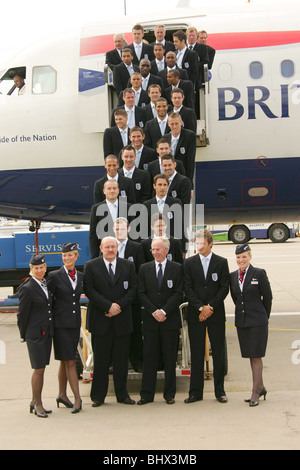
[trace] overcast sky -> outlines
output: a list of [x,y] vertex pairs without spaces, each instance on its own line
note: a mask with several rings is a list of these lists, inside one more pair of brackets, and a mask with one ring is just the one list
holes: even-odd
[[[124,15],[124,8],[125,2],[127,16],[137,14],[153,13],[157,14],[161,9],[165,10],[170,9],[170,15],[174,10],[174,6],[179,2],[188,3],[188,0],[151,0],[147,2],[143,0],[104,0],[51,0],[47,2],[39,0],[2,0],[0,11],[0,64],[12,55],[31,43],[36,42],[55,33],[66,31],[89,21],[111,19],[116,16],[120,17]],[[246,4],[249,0],[190,0],[190,6],[199,8],[201,12],[201,6],[207,4],[211,7],[219,4],[226,8],[230,5]],[[285,3],[281,0],[250,0],[254,3],[267,2],[271,5],[278,2]],[[137,12],[135,5],[139,5]]]

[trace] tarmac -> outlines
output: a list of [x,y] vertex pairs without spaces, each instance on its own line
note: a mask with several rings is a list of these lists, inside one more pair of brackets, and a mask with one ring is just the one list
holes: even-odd
[[[112,383],[104,406],[92,409],[90,397],[90,383],[79,383],[84,409],[74,416],[68,408],[56,408],[58,362],[52,357],[50,365],[46,368],[43,395],[44,407],[54,410],[46,420],[29,413],[29,405],[31,398],[31,371],[25,342],[21,344],[16,321],[16,310],[5,310],[0,308],[0,417],[0,450],[64,450],[97,451],[98,463],[103,464],[122,464],[135,466],[155,463],[153,456],[159,459],[158,464],[180,463],[191,464],[199,463],[202,450],[300,450],[300,444],[300,238],[290,240],[283,244],[255,240],[251,243],[253,254],[252,265],[266,268],[272,288],[274,300],[269,326],[269,338],[267,352],[264,362],[264,383],[268,392],[265,401],[261,399],[258,407],[251,408],[243,401],[251,394],[252,380],[249,360],[241,358],[234,322],[234,308],[230,296],[226,297],[228,370],[225,381],[228,404],[221,404],[215,400],[212,376],[205,381],[205,391],[203,401],[185,405],[184,400],[188,396],[189,376],[178,376],[176,404],[167,406],[162,396],[163,373],[158,378],[157,391],[154,402],[143,406],[116,403]],[[228,258],[230,270],[236,269],[233,243],[216,242],[213,249],[215,253]],[[137,401],[139,397],[140,375],[129,373],[128,387],[131,397]],[[0,299],[13,292],[9,289],[0,289]],[[89,462],[89,455],[82,452],[78,455]]]

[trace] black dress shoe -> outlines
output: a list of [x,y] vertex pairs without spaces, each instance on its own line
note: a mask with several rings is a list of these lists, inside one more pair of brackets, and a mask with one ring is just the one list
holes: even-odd
[[175,403],[175,399],[173,398],[169,398],[165,400],[167,404],[169,404],[170,405]]
[[195,403],[193,402],[201,401],[202,399],[201,397],[191,396],[190,396],[184,400],[184,403]]
[[95,401],[92,403],[92,407],[98,407],[102,405],[103,405],[104,401]]
[[63,404],[65,407],[69,408],[73,408],[74,405],[69,401],[66,401],[59,396],[56,399],[57,404],[57,408],[59,408],[59,404]]
[[136,403],[139,405],[143,405],[153,402],[153,400],[149,400],[142,398]]
[[224,396],[218,397],[217,396],[217,400],[221,403],[227,403],[228,401],[227,397],[225,394]]
[[118,400],[118,403],[121,403],[130,405],[134,405],[136,402],[132,399],[129,397],[127,397],[123,400]]

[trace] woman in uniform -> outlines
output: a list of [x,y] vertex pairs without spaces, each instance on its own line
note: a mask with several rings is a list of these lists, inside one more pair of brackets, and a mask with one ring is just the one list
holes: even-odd
[[30,404],[30,412],[34,411],[36,416],[46,418],[51,411],[44,409],[42,402],[42,393],[44,378],[45,367],[49,364],[51,351],[53,331],[52,312],[51,313],[52,302],[52,298],[48,291],[45,279],[44,278],[47,268],[44,256],[40,255],[33,255],[30,261],[30,272],[31,278],[22,285],[19,290],[19,311],[17,317],[18,326],[22,340],[26,341],[30,360],[33,371],[31,382],[32,390],[32,400]]
[[252,407],[259,405],[259,399],[262,395],[266,399],[267,390],[265,389],[263,381],[263,364],[262,359],[265,355],[268,337],[268,320],[270,315],[272,302],[272,292],[265,269],[255,268],[250,264],[251,258],[251,251],[248,244],[236,246],[236,259],[239,269],[230,274],[230,289],[232,298],[235,305],[235,324],[237,330],[241,353],[242,357],[249,358],[252,371],[253,383],[252,394],[250,399],[245,400]]
[[[59,392],[57,399],[56,398],[58,408],[60,403],[64,405],[68,408],[72,408],[72,413],[78,413],[82,407],[82,403],[79,391],[79,386],[76,368],[75,357],[80,336],[81,318],[80,298],[83,291],[83,274],[75,269],[75,263],[79,256],[78,251],[77,243],[65,243],[62,249],[62,257],[63,265],[60,269],[50,272],[47,278],[48,287],[54,298],[53,303],[54,336],[53,340],[55,360],[61,360],[58,374]],[[76,403],[72,404],[67,395],[67,383],[69,382]]]

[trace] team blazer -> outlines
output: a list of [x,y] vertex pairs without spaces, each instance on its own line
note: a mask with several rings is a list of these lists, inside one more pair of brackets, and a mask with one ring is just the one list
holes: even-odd
[[[187,48],[184,54],[181,65],[181,68],[186,71],[188,75],[188,79],[192,81],[194,87],[198,84],[199,64],[198,53]],[[178,56],[178,52],[177,50],[177,54]]]
[[139,66],[139,62],[144,58],[149,59],[150,63],[155,57],[153,51],[153,47],[149,44],[145,44],[143,41],[142,45],[142,49],[140,58],[139,60],[135,52],[135,48],[133,43],[128,46],[132,51],[133,57],[132,63],[137,66]]
[[[137,291],[137,278],[134,263],[125,259],[117,258],[114,280],[112,282],[102,256],[88,261],[85,266],[83,282],[85,294],[89,300],[87,312],[87,330],[93,334],[102,336],[106,334],[111,325],[115,335],[120,336],[129,335],[132,331],[131,304],[135,299]],[[120,304],[121,310],[119,314],[111,318],[104,316],[109,310],[112,303]]]
[[[145,135],[145,139],[144,141],[145,145],[156,150],[157,146],[157,141],[161,138],[163,137],[157,118],[154,118],[146,122],[145,129],[144,128]],[[165,134],[169,133],[170,132],[170,128],[166,122],[165,130]]]
[[[197,129],[197,118],[194,109],[184,106],[183,104],[179,112],[183,122],[182,126],[186,129],[192,130],[192,131],[196,133]],[[172,106],[172,109],[167,113],[173,112],[174,108]]]
[[[114,222],[111,216],[106,200],[105,200],[100,203],[94,204],[91,209],[90,218],[89,240],[90,256],[92,259],[98,257],[100,253],[100,245],[101,241],[104,236],[115,236],[113,229]],[[125,217],[130,222],[133,218],[128,215],[130,204],[123,202],[120,197],[118,203],[118,212],[117,217]]]
[[[178,263],[183,264],[183,251],[182,247],[181,240],[175,238],[171,236],[169,237],[168,238],[170,243],[170,247],[167,255],[167,259],[170,261],[174,261]],[[151,250],[152,242],[153,238],[148,238],[141,241],[141,245],[143,249],[144,252],[145,262],[153,261],[153,256]]]
[[[165,89],[169,87],[169,84],[167,80],[167,76],[169,69],[166,67],[164,70],[160,71],[158,71],[158,76],[162,78],[164,90]],[[180,80],[189,80],[189,77],[186,70],[179,68],[176,64],[175,68],[180,71],[179,72],[180,76]]]
[[[147,120],[146,116],[146,112],[145,109],[139,106],[134,107],[135,125],[142,128],[145,126]],[[111,127],[117,126],[116,125],[115,120],[114,113],[116,109],[125,109],[125,105],[123,100],[123,104],[122,104],[116,108],[113,109],[111,116]],[[130,144],[130,142],[127,143]]]
[[83,274],[76,269],[77,280],[76,287],[77,288],[73,289],[68,275],[63,265],[60,269],[49,272],[47,279],[48,288],[53,295],[53,320],[55,328],[80,328],[81,324],[81,313],[80,298],[83,291]]
[[[176,235],[176,228],[179,233],[178,220],[178,213],[179,207],[182,208],[182,204],[180,199],[171,197],[172,196],[167,195],[165,201],[163,210],[163,214],[168,222],[168,236],[172,236]],[[159,212],[156,197],[155,195],[154,197],[144,202],[146,208],[148,213],[148,231],[150,237],[151,235],[151,219],[152,215]],[[184,220],[182,220],[181,233],[181,238],[183,238],[183,230]],[[182,209],[181,211],[181,217],[182,215]]]
[[[119,152],[121,151],[124,146],[121,134],[119,128],[116,126],[112,126],[114,127],[109,127],[105,129],[103,137],[103,146],[104,158],[111,154],[118,156]],[[127,136],[127,144],[129,144],[130,143],[129,138],[129,129],[128,127]]]
[[[153,330],[161,328],[166,329],[177,329],[181,327],[180,314],[179,307],[182,302],[183,296],[183,284],[182,265],[172,261],[167,261],[161,286],[159,287],[156,274],[155,261],[151,261],[142,265],[139,272],[138,281],[138,294],[140,302],[144,308],[143,315],[143,326],[145,330]],[[162,309],[166,314],[167,318],[165,322],[157,322],[151,314],[158,309]]]
[[53,336],[52,298],[51,292],[48,299],[43,290],[33,278],[31,278],[21,286],[19,292],[19,310],[17,316],[17,322],[21,338],[24,340],[33,340],[37,342],[42,341],[43,337],[45,334]]
[[168,190],[168,194],[172,197],[174,197],[180,199],[183,205],[185,204],[189,204],[191,200],[192,183],[190,179],[188,177],[184,176],[177,172],[175,176],[172,180]]
[[[195,105],[195,96],[193,84],[190,80],[182,80],[180,79],[177,85],[177,88],[181,89],[183,91],[184,95],[183,105],[189,108],[194,109]],[[171,86],[166,87],[164,91],[164,96],[167,100],[170,105],[173,105],[171,98],[171,92],[173,88],[172,84]]]
[[[175,46],[173,42],[171,41],[169,41],[165,40],[165,44],[164,45],[165,51],[164,55],[168,54],[166,53],[170,51],[175,51]],[[154,49],[155,44],[157,44],[156,40],[155,42],[150,43],[150,46],[151,44]],[[158,43],[159,45],[159,42]]]
[[235,325],[238,327],[254,327],[267,324],[270,315],[272,303],[272,293],[269,281],[265,270],[260,268],[255,268],[250,264],[244,280],[243,290],[241,291],[239,284],[238,277],[239,270],[230,273],[230,290],[233,301],[235,305]]
[[[136,202],[134,188],[132,180],[128,178],[123,175],[119,174],[118,179],[119,191],[119,195],[127,198],[127,202],[132,204]],[[94,183],[94,204],[104,201],[106,198],[103,192],[103,188],[106,181],[108,180],[107,175],[105,175]]]
[[207,324],[214,324],[226,321],[225,314],[224,300],[228,294],[229,290],[229,272],[227,259],[213,253],[210,261],[206,279],[205,278],[200,256],[201,255],[197,254],[184,260],[184,270],[185,292],[188,302],[187,317],[188,323],[199,323],[199,308],[205,305],[213,306],[214,312],[206,321]]
[[[174,158],[182,161],[185,169],[186,175],[193,183],[194,169],[195,165],[196,145],[196,135],[194,132],[187,129],[181,128],[181,132],[179,138],[175,152]],[[172,136],[171,132],[163,136],[168,139],[171,146],[171,140]]]
[[[114,67],[113,74],[113,84],[117,94],[117,97],[127,86],[128,80],[130,79],[130,75],[126,66],[123,62]],[[134,72],[139,72],[139,67],[133,63],[132,64],[132,65]]]
[[[142,170],[138,168],[135,168],[131,179],[134,187],[135,199],[136,203],[141,203],[150,198],[151,194],[151,180],[148,171]],[[118,170],[119,175],[125,177],[124,172],[124,167]]]
[[113,71],[115,66],[120,64],[122,61],[121,57],[117,49],[116,48],[107,52],[106,53],[105,63],[109,66],[112,71]]
[[[150,98],[148,94],[145,90],[141,88],[140,93],[139,100],[136,106],[140,107],[144,107],[150,102]],[[124,102],[123,97],[123,92],[120,92],[118,98],[118,105],[119,107],[123,105]],[[129,82],[127,88],[131,88],[131,84],[129,79]]]
[[[148,166],[148,173],[149,171],[151,178],[152,183],[155,176],[155,175],[160,174],[161,174],[159,159],[156,153],[156,157],[155,160],[149,163]],[[175,159],[176,163],[177,163],[176,168],[177,172],[185,176],[186,174],[184,166],[182,161],[180,160]]]

